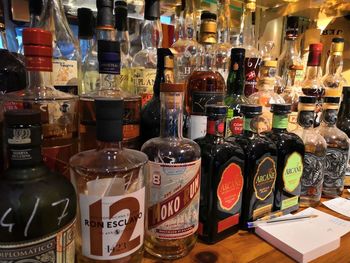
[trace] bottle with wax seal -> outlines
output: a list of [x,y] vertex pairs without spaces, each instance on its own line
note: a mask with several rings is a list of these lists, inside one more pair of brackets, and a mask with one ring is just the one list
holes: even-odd
[[244,168],[244,181],[242,201],[242,210],[240,218],[240,227],[243,229],[247,229],[247,222],[256,220],[264,216],[273,211],[275,182],[277,177],[277,148],[273,141],[272,141],[265,136],[260,135],[258,131],[259,127],[258,127],[261,122],[262,106],[258,105],[249,105],[245,104],[241,106],[241,111],[243,115],[243,133],[240,135],[232,136],[226,139],[229,142],[237,143],[244,150],[244,159],[245,163]]
[[162,259],[174,259],[183,257],[189,253],[196,243],[197,237],[199,210],[200,184],[200,170],[201,162],[200,147],[193,141],[182,137],[183,115],[183,101],[185,85],[182,83],[162,83],[160,87],[161,109],[160,136],[152,139],[146,142],[141,149],[149,158],[146,181],[147,189],[146,198],[146,211],[147,215],[146,220],[145,250],[152,255]]
[[200,239],[207,243],[213,244],[237,232],[239,228],[239,219],[241,211],[243,186],[244,182],[244,153],[240,146],[234,143],[229,143],[224,141],[225,125],[225,119],[227,112],[227,106],[217,105],[206,105],[206,113],[208,117],[207,126],[207,132],[206,136],[195,140],[201,148],[201,157],[202,161],[201,170],[201,196],[199,216],[199,228],[198,233]]
[[5,139],[7,147],[9,167],[2,175],[0,181],[1,200],[0,205],[0,216],[3,222],[0,232],[0,262],[38,262],[38,259],[44,259],[44,261],[57,263],[74,262],[75,244],[76,196],[73,185],[59,173],[53,172],[44,164],[41,152],[42,142],[42,128],[41,111],[32,109],[10,110],[5,113]]
[[[78,195],[78,211],[77,228],[78,232],[77,241],[77,262],[141,262],[143,253],[145,206],[144,166],[147,161],[147,156],[139,151],[123,148],[122,144],[123,138],[123,131],[124,101],[119,98],[96,98],[94,102],[96,115],[96,138],[98,142],[96,149],[81,152],[72,157],[70,161],[72,181]],[[125,224],[127,217],[130,223]]]

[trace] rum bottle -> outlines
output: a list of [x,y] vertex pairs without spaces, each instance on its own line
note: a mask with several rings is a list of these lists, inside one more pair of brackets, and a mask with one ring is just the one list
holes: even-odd
[[42,140],[42,130],[41,111],[32,109],[10,110],[5,113],[5,127],[6,134],[5,139],[7,147],[9,167],[2,175],[0,181],[1,200],[0,205],[0,213],[3,223],[0,229],[0,262],[55,262],[59,263],[74,262],[75,242],[76,194],[72,184],[59,173],[51,172],[44,162],[41,154]]
[[147,161],[147,156],[139,151],[123,148],[122,144],[123,138],[123,123],[124,113],[123,100],[116,98],[96,98],[94,102],[96,111],[96,130],[97,148],[92,150],[80,152],[71,158],[70,163],[72,180],[78,195],[77,246],[77,256],[78,262],[114,262],[141,262],[143,253],[145,206],[144,166]]
[[206,105],[206,113],[208,117],[207,128],[207,133],[205,137],[196,140],[201,149],[201,157],[202,161],[201,170],[201,193],[199,213],[199,228],[198,233],[200,239],[208,243],[215,243],[237,232],[239,227],[239,219],[241,211],[243,186],[244,164],[245,157],[243,151],[240,146],[234,143],[229,143],[224,141],[225,125],[225,119],[227,112],[227,106],[213,105]]
[[301,191],[301,186],[300,182],[303,172],[303,165],[305,148],[302,140],[295,134],[287,131],[288,123],[288,115],[291,111],[291,104],[273,104],[271,110],[273,116],[272,131],[265,134],[268,138],[276,144],[277,150],[277,176],[275,185],[274,210],[281,210],[287,213],[295,211],[299,208],[299,198]]
[[149,160],[147,171],[146,183],[147,187],[146,200],[146,221],[145,250],[152,255],[162,259],[174,259],[183,257],[189,253],[196,243],[198,226],[199,210],[200,184],[200,172],[201,162],[200,147],[193,141],[182,137],[184,84],[180,84],[162,83],[160,87],[161,109],[160,136],[147,141],[142,147],[142,151],[148,156]]

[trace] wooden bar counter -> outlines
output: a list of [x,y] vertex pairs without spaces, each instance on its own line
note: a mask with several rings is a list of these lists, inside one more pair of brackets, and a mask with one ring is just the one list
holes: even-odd
[[[186,263],[248,263],[282,263],[295,262],[292,258],[275,248],[256,235],[245,231],[241,231],[214,245],[207,245],[199,241],[189,255],[179,260],[173,261],[166,261],[158,260],[147,254],[145,256],[144,263],[159,263],[163,262]],[[311,262],[324,263],[350,263],[350,232],[341,238],[341,242],[339,248],[325,255],[318,258]],[[350,218],[346,217],[334,212],[323,205],[319,205],[317,209],[345,220],[350,220]],[[344,197],[350,197],[349,191],[344,190]],[[323,201],[327,199],[322,199]]]

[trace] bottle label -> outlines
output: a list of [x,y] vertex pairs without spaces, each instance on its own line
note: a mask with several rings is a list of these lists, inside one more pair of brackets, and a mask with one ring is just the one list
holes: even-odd
[[192,93],[192,113],[195,114],[199,114],[204,115],[205,113],[205,106],[211,104],[216,104],[219,102],[223,102],[224,100],[224,93],[222,92],[211,92],[199,91],[195,91],[193,92]]
[[53,68],[52,77],[54,86],[76,86],[77,88],[78,82],[78,72],[77,61],[72,60],[54,59],[53,60]]
[[75,219],[74,221],[62,229],[58,232],[41,239],[36,240],[32,240],[29,242],[21,242],[13,244],[0,243],[0,262],[5,263],[26,262],[45,263],[52,262],[59,263],[74,262],[75,258]]
[[337,120],[338,110],[336,109],[324,109],[322,112],[322,120],[329,125],[335,125]]
[[283,178],[284,186],[285,190],[291,193],[299,186],[301,177],[303,172],[303,160],[302,156],[298,153],[297,152],[293,152],[288,158],[283,171]]
[[225,122],[222,120],[207,120],[208,124],[207,125],[207,134],[215,135],[219,136],[223,136],[225,129]]
[[327,148],[326,157],[325,159],[324,182],[323,186],[326,188],[334,188],[343,189],[345,173],[349,158],[348,156],[350,151],[341,149],[333,148]]
[[259,58],[245,58],[245,81],[244,94],[247,98],[248,97],[252,94],[257,91],[257,78],[259,71],[261,59]]
[[179,164],[172,164],[149,162],[149,180],[148,184],[149,190],[147,214],[147,231],[149,235],[161,239],[181,239],[192,235],[198,230],[199,208],[200,174],[201,159],[192,162]]
[[82,254],[89,258],[97,260],[113,260],[122,258],[127,256],[138,250],[143,245],[144,231],[145,188],[144,187],[134,192],[129,194],[114,196],[99,196],[80,194],[81,231],[82,235]]
[[305,153],[304,161],[303,174],[301,178],[301,196],[309,197],[313,199],[321,199],[323,181],[324,177],[324,167],[323,163],[325,161],[323,157],[319,157],[313,154],[309,153]]
[[288,124],[287,128],[288,132],[290,132],[294,131],[298,128],[297,121],[298,116],[298,112],[291,112],[288,117]]
[[100,74],[104,74],[119,75],[120,73],[120,60],[118,63],[118,61],[111,63],[113,62],[109,62],[99,61],[99,72]]
[[300,86],[304,78],[303,72],[303,66],[301,65],[290,65],[288,73],[288,77],[293,81],[290,83],[289,84],[293,86]]
[[144,105],[152,98],[153,94],[153,88],[156,76],[156,69],[152,69],[141,67],[134,67],[136,68],[132,68],[132,80],[136,94],[140,95],[142,98],[142,106]]
[[297,117],[297,123],[302,127],[312,127],[314,123],[315,117],[315,113],[312,109],[312,111],[300,111]]
[[226,132],[225,137],[228,137],[232,135],[238,135],[242,133],[243,129],[243,117],[239,114],[240,112],[240,105],[237,105],[235,109],[228,109],[228,111],[226,121]]
[[241,198],[241,195],[243,187],[243,179],[241,167],[233,162],[226,167],[222,173],[220,181],[218,185],[217,192],[219,203],[219,208],[226,212],[231,210],[238,202]]
[[286,115],[278,115],[274,114],[273,117],[273,121],[272,126],[273,128],[282,129],[286,129],[288,126],[288,116]]
[[207,117],[205,116],[191,115],[190,117],[189,134],[189,138],[192,140],[203,137],[206,135],[207,125]]
[[261,200],[265,200],[272,192],[273,191],[276,179],[276,167],[275,162],[272,158],[268,157],[266,157],[259,163],[254,179],[254,185],[255,195],[257,199]]
[[299,200],[299,196],[293,196],[293,197],[282,200],[281,205],[281,210],[284,210],[298,205]]

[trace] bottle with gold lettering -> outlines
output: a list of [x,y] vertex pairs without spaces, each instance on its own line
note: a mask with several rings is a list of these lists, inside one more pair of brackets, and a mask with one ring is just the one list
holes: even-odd
[[241,106],[241,112],[243,115],[243,133],[240,135],[232,136],[226,139],[229,142],[234,142],[240,145],[244,152],[245,157],[244,176],[243,199],[240,221],[241,228],[246,229],[247,227],[247,222],[256,220],[273,211],[275,182],[277,175],[277,152],[276,145],[268,138],[259,134],[259,124],[265,120],[261,117],[262,113],[262,106],[254,104],[250,105],[245,104]]
[[199,210],[201,157],[199,146],[193,141],[182,137],[184,91],[185,85],[176,83],[162,83],[160,87],[161,110],[160,127],[160,136],[152,139],[146,142],[141,149],[149,158],[146,181],[147,190],[146,195],[146,219],[145,250],[152,255],[162,259],[170,260],[182,257],[188,254],[190,250],[194,247],[197,237]]

